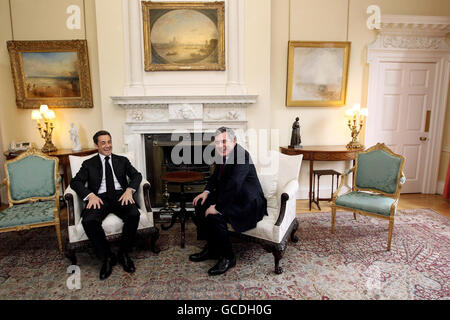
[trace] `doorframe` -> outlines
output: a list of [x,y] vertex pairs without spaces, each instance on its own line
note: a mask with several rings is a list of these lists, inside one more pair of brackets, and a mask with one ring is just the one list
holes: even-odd
[[368,46],[367,55],[367,61],[369,65],[369,79],[367,103],[368,112],[366,132],[366,144],[372,145],[378,142],[375,130],[375,122],[377,115],[377,106],[381,104],[379,92],[382,63],[432,63],[436,65],[431,107],[430,129],[428,133],[428,151],[425,157],[424,169],[425,167],[424,177],[421,189],[422,193],[433,194],[437,193],[437,183],[442,144],[443,132],[449,83],[450,69],[450,48],[447,44],[445,38],[450,29],[450,17],[436,17],[389,15],[382,15],[381,28],[374,43]]

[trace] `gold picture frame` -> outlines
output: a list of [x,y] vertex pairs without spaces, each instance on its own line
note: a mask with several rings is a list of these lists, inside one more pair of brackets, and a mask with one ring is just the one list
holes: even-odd
[[221,71],[225,70],[225,35],[224,2],[160,2],[144,1],[142,2],[145,71],[166,71],[217,70]]
[[87,40],[40,40],[38,41],[7,41],[16,96],[16,104],[18,108],[39,108],[42,103],[54,108],[93,108],[93,102],[87,44]]
[[313,42],[289,41],[288,46],[288,64],[287,77],[286,100],[286,106],[316,107],[341,106],[345,105],[350,51],[351,42]]

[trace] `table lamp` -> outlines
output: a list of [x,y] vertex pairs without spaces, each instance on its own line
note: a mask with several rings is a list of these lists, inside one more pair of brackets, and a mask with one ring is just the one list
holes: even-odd
[[352,140],[345,146],[349,149],[360,149],[365,147],[358,140],[358,136],[363,126],[364,122],[364,117],[367,117],[368,113],[368,109],[366,108],[361,109],[359,104],[355,104],[353,107],[346,110],[345,114],[348,119],[348,126],[351,131]]
[[[36,120],[38,130],[39,130],[41,137],[45,140],[45,144],[41,150],[43,152],[47,152],[56,151],[57,149],[52,142],[52,135],[54,127],[52,120],[56,118],[54,111],[49,109],[47,105],[41,105],[39,110],[33,110],[31,116],[32,120]],[[43,119],[44,125],[40,124]]]

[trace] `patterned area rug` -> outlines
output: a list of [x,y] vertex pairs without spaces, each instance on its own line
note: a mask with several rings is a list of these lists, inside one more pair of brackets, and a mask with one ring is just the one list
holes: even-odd
[[335,235],[330,234],[331,213],[311,213],[298,215],[299,227],[297,234],[300,242],[294,244],[290,243],[281,262],[284,272],[280,275],[274,274],[273,256],[256,244],[251,244],[235,239],[233,245],[238,259],[236,267],[221,276],[209,277],[206,272],[216,261],[193,263],[188,260],[188,255],[199,251],[204,243],[196,240],[195,227],[192,223],[187,223],[186,248],[180,249],[179,224],[168,231],[162,231],[159,243],[162,250],[158,255],[139,247],[131,254],[138,270],[132,275],[125,273],[119,265],[114,267],[113,273],[105,282],[98,279],[100,266],[91,249],[78,253],[78,263],[81,273],[81,289],[69,290],[67,286],[69,260],[58,255],[54,228],[45,228],[13,233],[0,234],[0,299],[330,299],[450,299],[450,220],[429,209],[399,211],[396,218],[391,252],[386,251],[388,225],[387,221],[361,216],[355,221],[350,212],[337,212]]

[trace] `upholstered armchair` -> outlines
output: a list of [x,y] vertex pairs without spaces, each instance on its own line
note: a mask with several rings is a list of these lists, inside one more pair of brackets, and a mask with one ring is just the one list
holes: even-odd
[[[338,190],[333,194],[331,205],[332,212],[331,231],[334,234],[336,211],[338,208],[352,211],[356,220],[356,213],[384,219],[389,221],[389,225],[387,250],[390,251],[394,224],[394,219],[400,195],[401,186],[406,180],[402,171],[404,164],[404,157],[394,153],[384,144],[379,143],[368,149],[357,154],[355,166],[347,171],[343,176]],[[353,181],[351,190],[345,194],[339,195],[341,189],[346,178],[350,173],[353,173]]]
[[[67,204],[68,212],[68,234],[69,240],[66,255],[71,261],[74,266],[77,262],[76,255],[76,250],[89,245],[89,240],[83,228],[81,213],[84,208],[85,204],[81,198],[77,195],[75,191],[68,186],[65,191],[64,198]],[[160,249],[157,247],[156,242],[159,236],[159,229],[154,226],[153,214],[150,202],[150,197],[149,193],[150,185],[148,181],[143,179],[137,192],[137,203],[140,213],[140,219],[137,232],[137,236],[147,240],[147,244],[154,253],[159,253]],[[123,224],[122,219],[111,213],[104,219],[102,224],[108,241],[113,241],[119,239],[121,235]],[[81,167],[83,161],[97,155],[96,154],[85,156],[69,156],[72,176],[75,176]],[[134,166],[134,158],[133,154],[121,154],[128,158]]]
[[255,228],[242,233],[236,233],[230,225],[228,226],[231,234],[240,238],[259,243],[267,251],[272,253],[274,257],[275,269],[275,274],[281,274],[283,270],[279,263],[284,254],[289,238],[293,242],[297,242],[298,238],[294,235],[298,227],[298,222],[296,218],[296,194],[299,187],[298,179],[303,155],[290,156],[282,154],[277,151],[270,151],[268,158],[257,158],[252,156],[263,191],[267,201],[268,209],[268,216],[266,216],[259,222]]
[[9,207],[0,212],[0,232],[20,231],[35,228],[50,226],[54,226],[56,230],[58,249],[62,253],[62,244],[60,228],[59,193],[59,184],[60,178],[58,172],[58,158],[54,157],[50,157],[33,148],[31,148],[14,159],[6,161],[4,165],[6,176],[2,184],[6,185],[9,205]]

